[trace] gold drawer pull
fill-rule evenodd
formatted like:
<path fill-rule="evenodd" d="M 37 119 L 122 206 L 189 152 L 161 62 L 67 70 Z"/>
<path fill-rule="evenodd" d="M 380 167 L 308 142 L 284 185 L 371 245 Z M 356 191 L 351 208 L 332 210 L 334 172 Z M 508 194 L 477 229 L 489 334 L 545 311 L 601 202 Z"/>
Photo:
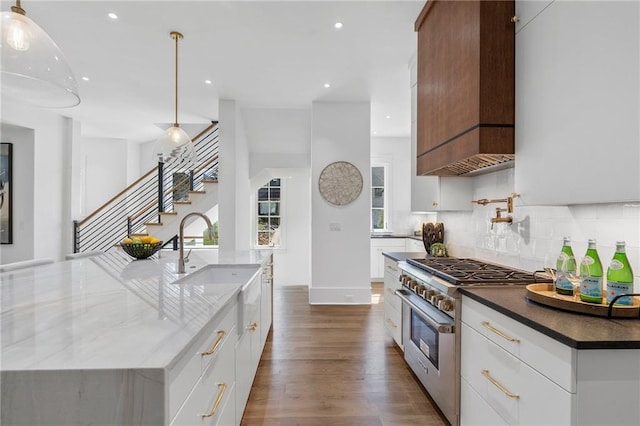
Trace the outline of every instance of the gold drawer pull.
<path fill-rule="evenodd" d="M 257 327 L 258 327 L 258 323 L 254 321 L 247 327 L 249 331 L 256 331 Z"/>
<path fill-rule="evenodd" d="M 492 377 L 487 369 L 482 369 L 484 370 L 481 370 L 482 375 L 484 376 L 495 386 L 507 396 L 514 399 L 519 399 L 520 395 L 512 393 L 507 390 L 504 386 L 495 379 Z"/>
<path fill-rule="evenodd" d="M 512 337 L 509 336 L 494 327 L 487 321 L 482 321 L 482 325 L 486 328 L 498 335 L 509 341 L 519 343 L 520 339 Z"/>
<path fill-rule="evenodd" d="M 387 322 L 391 327 L 396 328 L 397 328 L 397 324 L 394 323 L 391 319 L 387 318 Z"/>
<path fill-rule="evenodd" d="M 205 356 L 212 355 L 217 349 L 221 343 L 225 335 L 225 331 L 223 330 L 219 330 L 216 332 L 218 336 L 216 340 L 212 346 L 208 351 L 204 352 L 201 353 L 201 356 Z"/>
<path fill-rule="evenodd" d="M 214 402 L 214 404 L 211 410 L 208 414 L 202 414 L 201 416 L 202 418 L 206 418 L 215 416 L 217 410 L 222 400 L 227 387 L 226 383 L 219 383 L 218 386 L 218 394 Z"/>

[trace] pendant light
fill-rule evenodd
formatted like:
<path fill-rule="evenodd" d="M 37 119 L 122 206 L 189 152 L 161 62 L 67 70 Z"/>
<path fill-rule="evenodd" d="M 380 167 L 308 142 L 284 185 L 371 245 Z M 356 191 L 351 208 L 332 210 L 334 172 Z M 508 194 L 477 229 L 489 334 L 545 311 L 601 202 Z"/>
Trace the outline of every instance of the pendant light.
<path fill-rule="evenodd" d="M 156 156 L 159 161 L 165 163 L 172 163 L 177 162 L 182 164 L 187 167 L 191 167 L 195 165 L 196 159 L 196 153 L 191 139 L 187 134 L 180 126 L 178 120 L 178 41 L 182 39 L 184 35 L 173 30 L 170 35 L 175 42 L 175 118 L 173 126 L 166 130 L 162 136 L 157 140 L 156 147 Z"/>
<path fill-rule="evenodd" d="M 11 11 L 2 12 L 0 25 L 2 28 L 1 57 L 0 65 L 3 94 L 39 106 L 55 108 L 63 108 L 77 106 L 80 102 L 76 80 L 60 49 L 47 33 L 32 20 L 26 16 L 25 10 L 21 6 L 21 1 L 17 0 L 16 5 L 11 7 Z"/>

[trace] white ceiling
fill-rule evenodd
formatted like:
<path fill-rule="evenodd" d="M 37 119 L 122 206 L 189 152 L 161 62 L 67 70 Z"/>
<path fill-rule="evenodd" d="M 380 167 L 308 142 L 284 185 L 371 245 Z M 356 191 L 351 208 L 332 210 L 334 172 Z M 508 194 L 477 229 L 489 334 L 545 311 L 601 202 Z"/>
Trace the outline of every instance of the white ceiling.
<path fill-rule="evenodd" d="M 425 1 L 90 1 L 23 0 L 22 5 L 28 16 L 45 29 L 63 51 L 78 81 L 81 99 L 80 106 L 59 111 L 82 122 L 82 131 L 85 136 L 123 138 L 138 142 L 153 140 L 162 132 L 155 123 L 173 123 L 174 109 L 174 42 L 168 34 L 173 30 L 183 32 L 184 38 L 179 45 L 179 119 L 180 123 L 207 123 L 218 118 L 218 98 L 233 99 L 242 107 L 309 108 L 312 101 L 371 101 L 372 132 L 379 136 L 408 136 L 410 132 L 410 98 L 408 64 L 415 52 L 416 40 L 413 24 Z M 107 12 L 118 13 L 119 20 L 108 19 Z M 8 10 L 13 3 L 2 1 L 2 11 Z M 345 23 L 340 31 L 333 28 L 336 21 Z M 331 87 L 323 88 L 326 81 Z"/>

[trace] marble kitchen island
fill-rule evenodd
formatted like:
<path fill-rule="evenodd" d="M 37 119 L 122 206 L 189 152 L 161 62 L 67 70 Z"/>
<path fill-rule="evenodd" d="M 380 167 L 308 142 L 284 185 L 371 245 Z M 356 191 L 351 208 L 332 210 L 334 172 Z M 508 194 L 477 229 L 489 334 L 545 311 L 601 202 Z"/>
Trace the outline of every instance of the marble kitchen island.
<path fill-rule="evenodd" d="M 210 365 L 226 361 L 228 370 L 235 371 L 235 347 L 242 329 L 242 296 L 250 283 L 257 282 L 248 303 L 260 305 L 260 277 L 271 258 L 269 251 L 220 253 L 216 250 L 196 250 L 191 255 L 186 274 L 177 274 L 177 252 L 165 251 L 147 260 L 133 260 L 119 249 L 99 256 L 55 263 L 1 274 L 2 326 L 2 401 L 1 414 L 2 424 L 48 425 L 57 424 L 180 424 L 182 407 L 188 405 L 201 378 L 207 375 Z M 224 267 L 232 268 L 253 265 L 256 273 L 241 282 L 230 278 L 215 284 L 206 284 L 205 269 L 209 265 L 236 265 Z M 221 402 L 231 405 L 227 414 L 237 423 L 232 393 L 235 389 L 231 384 Z M 188 418 L 186 424 L 205 424 L 197 414 Z M 214 401 L 220 393 L 214 388 L 207 397 Z M 189 277 L 196 277 L 202 269 L 198 283 L 188 283 Z M 224 355 L 216 352 L 218 345 L 229 348 Z M 210 348 L 213 353 L 208 358 L 201 354 Z"/>

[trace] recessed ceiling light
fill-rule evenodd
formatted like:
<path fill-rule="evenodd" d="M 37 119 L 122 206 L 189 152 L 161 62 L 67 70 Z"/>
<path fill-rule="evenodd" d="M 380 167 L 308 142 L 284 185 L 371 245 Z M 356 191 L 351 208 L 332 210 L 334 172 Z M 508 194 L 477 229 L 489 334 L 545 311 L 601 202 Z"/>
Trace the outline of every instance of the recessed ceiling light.
<path fill-rule="evenodd" d="M 91 79 L 88 77 L 84 76 L 80 78 L 84 81 L 88 81 Z"/>
<path fill-rule="evenodd" d="M 337 29 L 341 29 L 343 27 L 343 23 L 341 22 L 336 22 L 334 25 L 335 28 Z"/>
<path fill-rule="evenodd" d="M 118 15 L 112 12 L 109 12 L 108 15 L 108 17 L 114 20 L 118 19 Z"/>
<path fill-rule="evenodd" d="M 390 119 L 392 117 L 390 115 L 386 115 L 385 117 L 386 119 Z"/>
<path fill-rule="evenodd" d="M 324 86 L 325 88 L 329 88 L 332 86 L 328 83 L 325 83 Z"/>
<path fill-rule="evenodd" d="M 210 80 L 205 80 L 204 83 L 210 85 L 208 84 L 212 84 L 212 81 Z"/>

